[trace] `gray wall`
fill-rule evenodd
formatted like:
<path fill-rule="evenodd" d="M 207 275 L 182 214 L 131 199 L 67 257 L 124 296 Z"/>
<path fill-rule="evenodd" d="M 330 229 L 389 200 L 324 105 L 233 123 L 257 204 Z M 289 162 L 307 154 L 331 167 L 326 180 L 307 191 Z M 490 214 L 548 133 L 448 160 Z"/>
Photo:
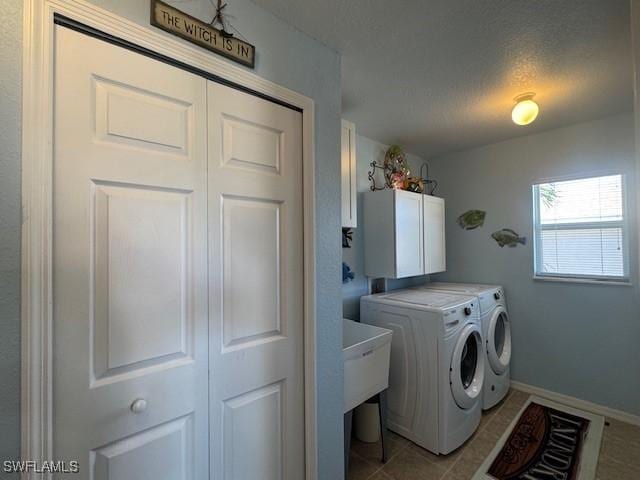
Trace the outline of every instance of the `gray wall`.
<path fill-rule="evenodd" d="M 370 190 L 370 182 L 367 177 L 372 160 L 382 165 L 387 148 L 389 146 L 363 136 L 356 135 L 357 181 L 358 228 L 354 229 L 352 247 L 342 249 L 342 260 L 347 263 L 355 274 L 354 280 L 342 285 L 343 305 L 343 317 L 359 321 L 359 298 L 368 293 L 368 284 L 367 279 L 364 275 L 364 243 L 362 223 L 363 217 L 363 193 Z M 422 283 L 428 280 L 428 276 L 397 280 L 388 280 L 387 289 L 394 289 Z M 413 174 L 417 175 L 423 160 L 415 155 L 407 154 L 408 161 Z"/>
<path fill-rule="evenodd" d="M 640 173 L 640 0 L 631 0 L 631 33 L 633 53 L 634 79 L 634 102 L 635 124 L 636 156 L 636 171 Z M 640 174 L 636 175 L 637 195 L 637 207 L 640 212 Z M 640 266 L 640 241 L 638 247 L 638 262 Z M 640 223 L 638 229 L 640 233 Z"/>
<path fill-rule="evenodd" d="M 0 106 L 0 334 L 2 341 L 0 353 L 0 459 L 16 458 L 19 454 L 20 427 L 19 416 L 20 388 L 20 230 L 20 172 L 21 64 L 22 0 L 4 0 L 2 4 L 4 20 L 0 33 Z"/>
<path fill-rule="evenodd" d="M 435 280 L 493 283 L 504 285 L 512 321 L 513 343 L 512 375 L 515 380 L 640 415 L 640 304 L 637 280 L 636 236 L 637 228 L 633 186 L 635 180 L 634 127 L 632 114 L 624 114 L 444 156 L 431 161 L 433 175 L 440 182 L 439 195 L 446 199 L 447 273 L 434 276 Z M 632 242 L 630 247 L 634 287 L 552 283 L 533 280 L 532 221 L 532 182 L 545 178 L 602 171 L 614 169 L 628 175 Z M 514 248 L 500 248 L 490 237 L 491 232 L 509 226 L 529 239 L 527 245 Z M 464 232 L 455 222 L 458 215 L 471 208 L 487 210 L 485 227 Z"/>
<path fill-rule="evenodd" d="M 317 347 L 318 467 L 320 479 L 333 480 L 342 478 L 342 397 L 343 385 L 341 345 L 340 276 L 339 152 L 340 132 L 340 59 L 338 54 L 286 24 L 271 14 L 247 0 L 235 0 L 228 5 L 228 13 L 234 17 L 232 23 L 257 49 L 256 74 L 306 95 L 316 102 L 315 130 L 316 176 L 316 251 Z M 0 446 L 1 458 L 17 456 L 18 437 L 19 347 L 18 341 L 19 233 L 19 104 L 21 92 L 19 79 L 21 52 L 19 46 L 22 0 L 5 0 L 3 4 L 2 53 L 2 74 L 0 78 L 2 105 L 1 130 L 3 151 L 0 184 L 2 228 L 0 234 L 2 256 L 0 263 L 2 269 L 0 299 L 3 344 L 0 354 L 3 384 L 0 390 Z M 149 25 L 149 0 L 91 0 L 96 4 L 143 25 Z M 178 2 L 177 6 L 208 22 L 213 17 L 209 0 L 191 2 Z"/>

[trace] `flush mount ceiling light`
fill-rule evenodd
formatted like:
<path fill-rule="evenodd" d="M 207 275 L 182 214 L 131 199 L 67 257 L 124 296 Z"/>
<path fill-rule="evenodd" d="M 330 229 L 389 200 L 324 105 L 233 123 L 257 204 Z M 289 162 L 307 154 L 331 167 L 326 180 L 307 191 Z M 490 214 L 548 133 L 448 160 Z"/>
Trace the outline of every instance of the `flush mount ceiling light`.
<path fill-rule="evenodd" d="M 516 104 L 513 108 L 512 113 L 512 121 L 518 125 L 527 125 L 533 122 L 536 118 L 538 116 L 539 110 L 538 104 L 531 99 L 535 96 L 535 93 L 527 93 L 519 95 L 515 98 Z"/>

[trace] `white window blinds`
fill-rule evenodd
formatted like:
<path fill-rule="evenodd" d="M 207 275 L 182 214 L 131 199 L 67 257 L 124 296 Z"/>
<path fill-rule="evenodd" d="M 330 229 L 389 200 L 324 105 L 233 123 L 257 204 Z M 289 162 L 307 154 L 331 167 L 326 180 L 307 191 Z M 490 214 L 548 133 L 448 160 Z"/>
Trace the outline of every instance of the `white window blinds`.
<path fill-rule="evenodd" d="M 605 176 L 537 184 L 533 186 L 534 204 L 535 266 L 536 276 L 563 277 L 626 281 L 628 277 L 627 240 L 624 194 L 624 179 L 622 175 Z"/>

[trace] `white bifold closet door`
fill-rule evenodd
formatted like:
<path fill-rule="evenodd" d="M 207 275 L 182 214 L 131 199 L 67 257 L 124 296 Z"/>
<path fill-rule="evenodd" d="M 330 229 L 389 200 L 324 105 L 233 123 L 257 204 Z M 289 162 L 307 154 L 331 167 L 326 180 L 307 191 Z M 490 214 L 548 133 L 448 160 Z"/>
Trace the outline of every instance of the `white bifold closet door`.
<path fill-rule="evenodd" d="M 63 27 L 56 27 L 53 226 L 54 431 L 54 458 L 79 461 L 82 478 L 124 480 L 206 478 L 208 467 L 208 396 L 206 176 L 206 81 L 202 78 Z"/>
<path fill-rule="evenodd" d="M 209 244 L 210 332 L 212 479 L 259 480 L 304 479 L 303 300 L 302 118 L 301 113 L 209 81 L 208 85 L 209 197 Z"/>
<path fill-rule="evenodd" d="M 53 446 L 55 459 L 80 461 L 80 478 L 123 480 L 159 479 L 296 479 L 304 477 L 301 117 L 300 113 L 211 82 L 191 73 L 63 27 L 56 27 L 53 195 Z"/>

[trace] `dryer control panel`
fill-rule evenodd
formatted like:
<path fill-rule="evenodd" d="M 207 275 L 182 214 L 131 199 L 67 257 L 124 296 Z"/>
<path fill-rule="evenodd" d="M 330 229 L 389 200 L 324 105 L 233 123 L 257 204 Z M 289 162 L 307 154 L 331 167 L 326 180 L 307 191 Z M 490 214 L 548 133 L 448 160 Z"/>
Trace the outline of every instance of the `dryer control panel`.
<path fill-rule="evenodd" d="M 505 305 L 505 297 L 504 293 L 503 288 L 500 287 L 492 291 L 488 291 L 479 296 L 480 305 L 480 309 L 483 313 L 492 311 L 493 308 L 498 305 Z"/>

